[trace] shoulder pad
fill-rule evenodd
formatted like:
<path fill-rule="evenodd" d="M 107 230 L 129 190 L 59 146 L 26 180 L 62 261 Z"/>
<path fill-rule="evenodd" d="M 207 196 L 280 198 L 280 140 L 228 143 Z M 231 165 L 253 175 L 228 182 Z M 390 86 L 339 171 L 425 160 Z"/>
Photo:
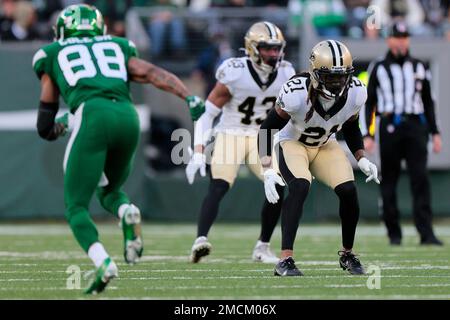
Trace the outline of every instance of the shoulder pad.
<path fill-rule="evenodd" d="M 122 37 L 113 36 L 107 35 L 103 35 L 105 36 L 98 36 L 97 38 L 101 39 L 108 40 L 108 39 L 119 45 L 126 56 L 127 61 L 128 63 L 128 59 L 132 57 L 139 57 L 138 51 L 136 46 L 134 42 L 126 38 Z"/>
<path fill-rule="evenodd" d="M 365 104 L 365 103 L 367 99 L 367 89 L 363 82 L 356 77 L 354 76 L 353 75 L 350 86 L 355 92 L 356 97 L 355 98 L 355 104 L 360 107 Z"/>
<path fill-rule="evenodd" d="M 34 54 L 32 62 L 32 67 L 35 68 L 37 63 L 41 61 L 41 60 L 46 58 L 47 56 L 46 52 L 41 48 Z"/>
<path fill-rule="evenodd" d="M 231 83 L 240 78 L 243 71 L 247 68 L 246 63 L 246 59 L 240 58 L 231 58 L 224 61 L 218 68 L 216 72 L 216 79 L 223 84 L 227 85 Z"/>
<path fill-rule="evenodd" d="M 33 57 L 32 62 L 32 67 L 39 79 L 42 75 L 47 72 L 49 56 L 51 51 L 49 48 L 50 45 L 46 45 L 48 46 L 43 47 L 36 52 Z"/>
<path fill-rule="evenodd" d="M 306 78 L 300 77 L 294 77 L 285 83 L 281 89 L 278 96 L 277 103 L 281 109 L 287 112 L 287 113 L 291 113 L 302 108 L 303 105 L 306 105 L 307 99 L 308 94 L 307 93 Z"/>
<path fill-rule="evenodd" d="M 128 45 L 133 48 L 136 49 L 137 48 L 135 44 L 132 40 L 128 40 Z"/>
<path fill-rule="evenodd" d="M 279 70 L 281 70 L 284 74 L 287 79 L 290 79 L 294 74 L 295 76 L 295 70 L 292 65 L 289 61 L 283 60 L 280 64 Z"/>

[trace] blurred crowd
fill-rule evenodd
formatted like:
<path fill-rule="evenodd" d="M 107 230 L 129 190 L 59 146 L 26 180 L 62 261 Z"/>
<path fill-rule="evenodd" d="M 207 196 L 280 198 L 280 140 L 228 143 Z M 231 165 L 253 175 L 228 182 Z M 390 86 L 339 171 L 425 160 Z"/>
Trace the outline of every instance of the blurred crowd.
<path fill-rule="evenodd" d="M 86 3 L 95 4 L 104 14 L 111 32 L 117 35 L 125 36 L 124 18 L 127 11 L 133 4 L 133 0 L 123 0 L 119 1 L 109 0 L 94 0 L 90 1 L 70 0 L 0 0 L 1 5 L 0 10 L 0 40 L 5 41 L 53 40 L 53 32 L 52 27 L 58 15 L 63 8 L 70 5 L 80 3 Z"/>
<path fill-rule="evenodd" d="M 120 0 L 86 0 L 81 2 L 96 5 L 103 12 L 110 33 L 119 36 L 126 36 L 125 16 L 131 7 L 152 8 L 151 14 L 143 20 L 144 28 L 151 43 L 150 49 L 153 57 L 168 56 L 183 57 L 188 46 L 190 24 L 196 21 L 189 21 L 189 16 L 178 14 L 180 8 L 192 13 L 206 12 L 210 8 L 241 8 L 261 7 L 281 9 L 285 14 L 277 18 L 275 14 L 271 17 L 283 29 L 288 31 L 288 36 L 296 37 L 306 18 L 310 20 L 318 35 L 328 37 L 376 38 L 383 37 L 382 28 L 398 18 L 406 20 L 410 28 L 412 36 L 421 37 L 444 37 L 450 40 L 449 0 L 276 0 Z M 80 0 L 0 0 L 0 41 L 53 40 L 52 26 L 61 9 L 71 4 L 80 3 Z M 203 28 L 205 47 L 212 45 L 214 50 L 220 49 L 225 55 L 230 52 L 222 40 L 227 36 L 223 30 L 223 25 L 229 22 L 222 19 L 217 21 L 207 28 Z"/>

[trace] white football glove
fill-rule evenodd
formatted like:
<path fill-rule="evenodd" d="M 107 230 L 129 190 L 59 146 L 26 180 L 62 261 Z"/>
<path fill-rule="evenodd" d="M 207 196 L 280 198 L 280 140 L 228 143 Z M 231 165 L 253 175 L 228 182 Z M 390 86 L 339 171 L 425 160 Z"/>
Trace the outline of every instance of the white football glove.
<path fill-rule="evenodd" d="M 193 153 L 185 171 L 189 184 L 193 184 L 195 177 L 196 172 L 200 169 L 200 174 L 203 178 L 206 174 L 206 158 L 205 154 L 196 152 L 194 153 Z"/>
<path fill-rule="evenodd" d="M 360 169 L 368 178 L 366 179 L 366 183 L 372 180 L 378 184 L 380 184 L 380 182 L 378 178 L 378 170 L 375 164 L 374 164 L 364 157 L 363 157 L 358 161 L 358 165 Z"/>
<path fill-rule="evenodd" d="M 274 169 L 269 169 L 264 172 L 264 188 L 266 197 L 269 202 L 270 203 L 275 204 L 279 200 L 279 196 L 276 189 L 276 184 L 278 184 L 282 186 L 285 186 L 285 184 L 280 176 Z"/>

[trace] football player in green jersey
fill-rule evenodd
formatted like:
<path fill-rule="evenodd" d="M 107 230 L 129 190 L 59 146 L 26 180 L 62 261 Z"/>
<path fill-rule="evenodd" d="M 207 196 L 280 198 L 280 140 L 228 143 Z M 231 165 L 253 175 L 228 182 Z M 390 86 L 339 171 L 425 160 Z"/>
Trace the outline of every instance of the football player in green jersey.
<path fill-rule="evenodd" d="M 118 275 L 117 267 L 101 244 L 96 227 L 89 215 L 88 205 L 95 191 L 102 206 L 107 210 L 120 218 L 124 237 L 124 255 L 126 263 L 135 264 L 142 255 L 143 245 L 140 227 L 141 216 L 138 208 L 130 202 L 129 198 L 121 189 L 130 172 L 139 137 L 139 119 L 130 95 L 129 82 L 147 83 L 178 96 L 186 101 L 194 122 L 204 112 L 204 105 L 201 99 L 192 95 L 177 76 L 137 57 L 137 51 L 133 43 L 126 39 L 107 35 L 102 15 L 95 7 L 81 4 L 69 6 L 60 13 L 55 28 L 56 41 L 38 50 L 33 59 L 33 67 L 41 82 L 41 92 L 37 123 L 38 134 L 44 139 L 52 141 L 65 133 L 66 127 L 63 122 L 54 121 L 59 107 L 59 95 L 63 98 L 74 115 L 74 129 L 68 143 L 64 158 L 64 182 L 65 214 L 76 239 L 94 263 L 96 268 L 95 278 L 85 293 L 98 293 L 104 290 L 109 281 Z"/>

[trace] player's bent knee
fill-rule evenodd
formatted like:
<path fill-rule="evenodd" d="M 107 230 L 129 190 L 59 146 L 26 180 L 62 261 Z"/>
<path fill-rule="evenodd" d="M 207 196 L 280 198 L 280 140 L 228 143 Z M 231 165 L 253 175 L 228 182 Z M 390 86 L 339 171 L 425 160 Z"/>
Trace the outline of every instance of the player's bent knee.
<path fill-rule="evenodd" d="M 335 187 L 335 191 L 339 198 L 356 198 L 357 196 L 357 190 L 354 181 L 348 181 L 343 183 L 342 183 Z"/>
<path fill-rule="evenodd" d="M 107 192 L 104 187 L 97 187 L 96 190 L 96 195 L 99 201 L 102 202 L 107 194 Z"/>
<path fill-rule="evenodd" d="M 303 195 L 304 195 L 305 198 L 309 191 L 310 183 L 307 179 L 299 178 L 295 178 L 290 181 L 288 185 L 289 191 L 290 194 Z"/>
<path fill-rule="evenodd" d="M 278 183 L 275 187 L 279 196 L 280 196 L 280 200 L 281 199 L 283 198 L 286 187 L 284 186 L 278 185 Z"/>
<path fill-rule="evenodd" d="M 89 214 L 87 207 L 85 207 L 81 205 L 68 205 L 66 208 L 64 215 L 65 215 L 66 220 L 70 222 L 73 218 L 78 216 L 86 214 L 86 213 Z"/>
<path fill-rule="evenodd" d="M 218 197 L 223 197 L 229 189 L 230 188 L 230 184 L 226 181 L 221 179 L 212 179 L 210 185 L 209 189 L 209 193 Z"/>

